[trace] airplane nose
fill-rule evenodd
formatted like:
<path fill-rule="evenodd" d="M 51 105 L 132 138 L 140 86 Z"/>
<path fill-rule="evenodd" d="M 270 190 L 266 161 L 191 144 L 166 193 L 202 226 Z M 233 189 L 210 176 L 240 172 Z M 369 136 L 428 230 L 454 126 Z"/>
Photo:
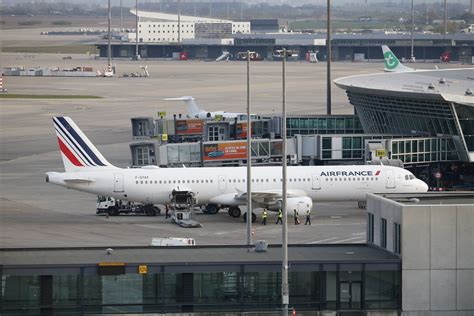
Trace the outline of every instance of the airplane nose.
<path fill-rule="evenodd" d="M 429 188 L 427 184 L 423 181 L 419 180 L 420 181 L 420 185 L 419 187 L 422 192 L 427 192 Z"/>

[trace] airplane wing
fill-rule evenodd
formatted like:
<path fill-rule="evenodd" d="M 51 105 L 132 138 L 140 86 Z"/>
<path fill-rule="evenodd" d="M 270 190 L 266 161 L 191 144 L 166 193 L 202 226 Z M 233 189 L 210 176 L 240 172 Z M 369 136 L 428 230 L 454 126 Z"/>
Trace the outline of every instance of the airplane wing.
<path fill-rule="evenodd" d="M 261 191 L 252 191 L 252 200 L 259 203 L 267 203 L 281 199 L 283 195 L 281 190 L 265 190 Z M 287 190 L 287 198 L 307 196 L 307 194 L 305 191 L 296 189 Z M 235 199 L 240 200 L 247 200 L 247 193 L 243 191 L 237 190 L 235 197 Z"/>

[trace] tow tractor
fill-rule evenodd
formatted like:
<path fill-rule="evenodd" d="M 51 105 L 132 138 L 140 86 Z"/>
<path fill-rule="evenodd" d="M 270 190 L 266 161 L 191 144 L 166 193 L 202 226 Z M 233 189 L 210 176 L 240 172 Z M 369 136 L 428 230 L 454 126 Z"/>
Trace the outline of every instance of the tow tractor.
<path fill-rule="evenodd" d="M 105 213 L 111 216 L 117 216 L 121 214 L 143 214 L 149 216 L 155 216 L 161 213 L 161 210 L 157 207 L 151 204 L 141 204 L 123 200 L 116 199 L 112 197 L 98 196 L 96 207 L 96 214 L 101 214 Z"/>
<path fill-rule="evenodd" d="M 196 203 L 196 199 L 193 192 L 187 191 L 178 191 L 174 190 L 170 196 L 171 203 L 170 204 L 171 216 L 171 220 L 180 226 L 186 228 L 193 228 L 202 227 L 202 225 L 194 219 L 195 217 L 195 211 L 200 209 L 199 208 Z"/>

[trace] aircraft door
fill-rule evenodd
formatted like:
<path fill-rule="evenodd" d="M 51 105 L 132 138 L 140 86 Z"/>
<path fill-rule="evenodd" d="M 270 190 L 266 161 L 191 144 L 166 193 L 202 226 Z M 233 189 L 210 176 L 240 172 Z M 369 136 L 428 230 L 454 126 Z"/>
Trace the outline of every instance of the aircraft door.
<path fill-rule="evenodd" d="M 386 188 L 395 188 L 395 178 L 394 174 L 392 170 L 388 170 L 386 173 Z"/>
<path fill-rule="evenodd" d="M 226 185 L 227 181 L 226 180 L 226 176 L 221 175 L 218 180 L 219 186 L 219 192 L 224 193 L 226 190 Z"/>
<path fill-rule="evenodd" d="M 123 174 L 119 173 L 115 173 L 114 176 L 114 192 L 124 192 L 124 178 Z"/>
<path fill-rule="evenodd" d="M 313 190 L 317 190 L 321 189 L 320 181 L 320 177 L 316 175 L 313 175 L 312 178 L 312 188 Z"/>

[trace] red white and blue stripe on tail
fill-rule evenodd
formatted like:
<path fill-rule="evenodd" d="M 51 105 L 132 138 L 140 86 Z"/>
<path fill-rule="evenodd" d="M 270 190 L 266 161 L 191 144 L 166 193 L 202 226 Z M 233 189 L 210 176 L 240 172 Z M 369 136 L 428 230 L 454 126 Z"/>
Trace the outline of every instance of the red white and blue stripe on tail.
<path fill-rule="evenodd" d="M 59 145 L 66 171 L 76 171 L 83 168 L 112 166 L 101 154 L 74 122 L 71 118 L 59 116 L 61 117 L 53 117 L 53 121 Z"/>

